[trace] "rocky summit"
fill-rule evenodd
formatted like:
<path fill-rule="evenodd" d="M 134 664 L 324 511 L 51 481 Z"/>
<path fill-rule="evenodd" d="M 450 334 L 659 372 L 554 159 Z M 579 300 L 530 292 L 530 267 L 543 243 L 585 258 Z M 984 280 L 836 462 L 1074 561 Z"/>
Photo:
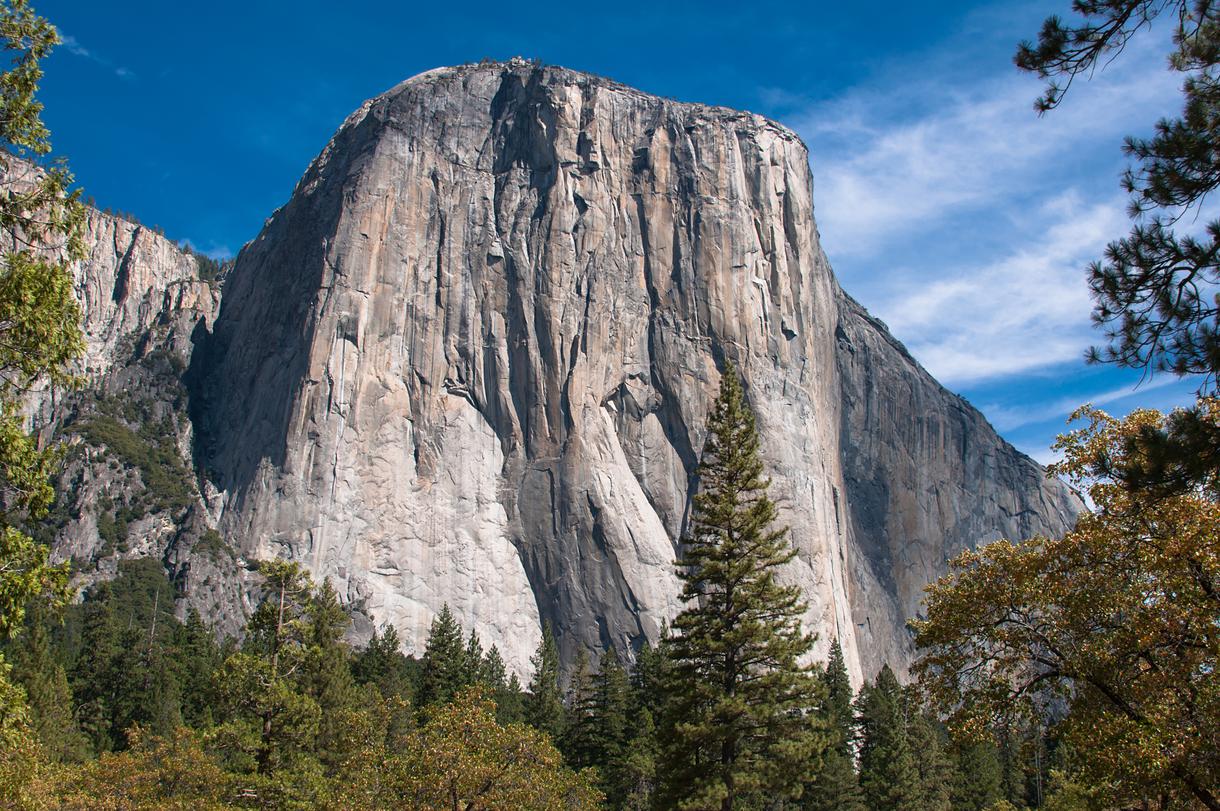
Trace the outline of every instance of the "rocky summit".
<path fill-rule="evenodd" d="M 57 555 L 76 559 L 84 581 L 108 576 L 124 556 L 160 556 L 181 589 L 183 611 L 195 606 L 223 632 L 236 633 L 250 609 L 250 560 L 291 556 L 330 581 L 358 616 L 357 633 L 393 623 L 410 651 L 419 652 L 430 622 L 444 604 L 522 675 L 548 622 L 569 665 L 581 649 L 629 651 L 656 636 L 681 605 L 673 563 L 689 512 L 707 411 L 728 361 L 739 369 L 759 425 L 773 493 L 798 554 L 784 575 L 803 589 L 819 656 L 838 637 L 855 682 L 890 662 L 901 669 L 912 656 L 906 620 L 918 612 L 923 587 L 961 550 L 998 538 L 1062 533 L 1081 507 L 1075 495 L 999 437 L 974 408 L 936 383 L 886 330 L 840 289 L 818 241 L 809 154 L 795 133 L 758 115 L 658 98 L 595 76 L 518 60 L 432 70 L 405 82 L 355 110 L 223 279 L 211 278 L 200 260 L 126 219 L 90 213 L 90 258 L 75 268 L 88 336 L 87 391 L 65 397 L 45 393 L 32 408 L 45 431 L 69 437 L 72 447 L 52 530 Z"/>

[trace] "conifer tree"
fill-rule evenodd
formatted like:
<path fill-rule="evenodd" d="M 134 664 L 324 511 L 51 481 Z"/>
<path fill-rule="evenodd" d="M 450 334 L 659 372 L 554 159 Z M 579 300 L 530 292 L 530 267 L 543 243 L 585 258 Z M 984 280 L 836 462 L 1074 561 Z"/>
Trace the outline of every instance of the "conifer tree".
<path fill-rule="evenodd" d="M 507 669 L 497 646 L 493 644 L 488 650 L 480 663 L 478 671 L 478 681 L 485 685 L 494 695 L 498 694 L 506 687 Z"/>
<path fill-rule="evenodd" d="M 559 685 L 560 665 L 558 649 L 549 625 L 544 622 L 542 639 L 531 661 L 534 671 L 530 681 L 524 703 L 524 714 L 526 723 L 547 734 L 555 741 L 561 740 L 565 722 L 562 694 Z"/>
<path fill-rule="evenodd" d="M 525 723 L 525 709 L 526 695 L 515 672 L 511 673 L 504 689 L 496 698 L 498 723 L 502 724 Z"/>
<path fill-rule="evenodd" d="M 855 769 L 852 743 L 854 736 L 853 693 L 839 641 L 834 639 L 826 667 L 822 672 L 822 679 L 827 689 L 826 711 L 829 727 L 829 742 L 824 760 L 811 785 L 807 786 L 805 795 L 802 799 L 802 808 L 808 811 L 865 811 L 863 795 Z"/>
<path fill-rule="evenodd" d="M 401 651 L 401 641 L 395 626 L 388 624 L 379 629 L 375 629 L 368 645 L 352 660 L 352 674 L 359 684 L 371 684 L 377 687 L 383 698 L 411 698 L 411 691 L 408 659 Z"/>
<path fill-rule="evenodd" d="M 264 578 L 262 600 L 247 625 L 247 637 L 242 651 L 229 656 L 217 677 L 217 688 L 221 703 L 236 724 L 230 736 L 235 750 L 245 749 L 247 740 L 253 740 L 253 763 L 259 775 L 266 776 L 304 761 L 306 754 L 314 749 L 321 710 L 314 699 L 303 692 L 293 678 L 301 669 L 308 654 L 310 631 L 307 610 L 313 584 L 299 564 L 282 560 L 262 561 L 257 568 Z"/>
<path fill-rule="evenodd" d="M 616 652 L 612 649 L 602 656 L 599 668 L 594 680 L 594 711 L 596 736 L 596 762 L 601 772 L 601 787 L 613 807 L 621 808 L 637 783 L 633 768 L 628 762 L 631 746 L 629 717 L 632 699 L 628 677 L 620 662 Z M 638 741 L 637 745 L 647 747 L 650 741 Z"/>
<path fill-rule="evenodd" d="M 484 663 L 484 653 L 482 645 L 476 631 L 472 628 L 468 637 L 463 659 L 463 678 L 464 686 L 476 684 L 482 680 Z"/>
<path fill-rule="evenodd" d="M 220 650 L 213 632 L 203 621 L 198 611 L 193 608 L 189 613 L 186 622 L 175 628 L 173 641 L 177 678 L 181 693 L 183 721 L 192 728 L 206 728 L 212 725 L 215 696 L 212 690 L 213 674 L 222 662 Z"/>
<path fill-rule="evenodd" d="M 18 639 L 12 658 L 14 680 L 25 688 L 33 730 L 50 757 L 58 761 L 74 762 L 83 759 L 88 752 L 89 742 L 80 730 L 73 715 L 73 698 L 63 666 L 55 660 L 48 638 L 47 611 L 44 605 L 34 605 L 28 616 L 28 628 Z"/>
<path fill-rule="evenodd" d="M 563 752 L 566 762 L 576 770 L 597 766 L 603 761 L 597 727 L 596 696 L 593 674 L 586 651 L 582 648 L 579 653 L 567 694 L 565 713 L 566 722 L 559 748 Z"/>
<path fill-rule="evenodd" d="M 337 595 L 328 578 L 313 593 L 305 606 L 306 631 L 305 635 L 306 649 L 298 679 L 301 690 L 322 708 L 315 748 L 322 762 L 332 766 L 345 754 L 347 734 L 355 720 L 352 715 L 357 709 L 359 697 L 348 660 L 348 647 L 341 640 L 351 620 L 338 601 Z"/>
<path fill-rule="evenodd" d="M 955 811 L 985 811 L 1002 799 L 1001 788 L 1001 767 L 999 749 L 990 738 L 982 740 L 969 740 L 955 741 L 952 748 L 955 765 L 955 777 L 952 789 L 952 803 Z"/>
<path fill-rule="evenodd" d="M 872 811 L 920 811 L 920 777 L 908 732 L 903 691 L 891 669 L 885 665 L 873 684 L 866 684 L 862 689 L 856 703 L 860 743 L 860 782 L 867 806 Z"/>
<path fill-rule="evenodd" d="M 81 652 L 71 671 L 71 683 L 77 706 L 78 721 L 82 731 L 89 739 L 94 752 L 100 753 L 112 750 L 115 744 L 111 734 L 111 719 L 114 707 L 113 664 L 118 648 L 109 601 L 97 595 L 99 591 L 104 593 L 107 587 L 103 584 L 84 604 L 81 637 Z"/>
<path fill-rule="evenodd" d="M 461 628 L 449 607 L 446 603 L 440 612 L 433 620 L 423 654 L 421 683 L 418 698 L 418 706 L 422 708 L 429 705 L 449 703 L 462 687 L 467 686 L 470 670 L 467 665 L 467 653 L 463 644 Z"/>
<path fill-rule="evenodd" d="M 776 506 L 768 497 L 754 416 L 746 404 L 737 371 L 728 363 L 709 417 L 707 438 L 699 468 L 699 484 L 679 571 L 686 607 L 674 621 L 665 684 L 663 802 L 681 808 L 738 808 L 767 799 L 796 798 L 818 762 L 827 741 L 823 723 L 812 713 L 823 701 L 823 687 L 809 667 L 798 663 L 810 650 L 814 639 L 803 631 L 800 619 L 805 609 L 798 588 L 777 583 L 776 572 L 796 555 L 783 530 L 775 528 Z"/>
<path fill-rule="evenodd" d="M 912 689 L 908 687 L 905 693 L 906 722 L 908 738 L 919 781 L 916 793 L 917 808 L 921 811 L 950 811 L 952 792 L 956 778 L 953 760 L 950 753 L 948 736 L 943 726 L 920 709 Z"/>
<path fill-rule="evenodd" d="M 632 715 L 639 719 L 647 711 L 654 723 L 661 713 L 664 692 L 663 688 L 666 659 L 665 645 L 654 646 L 645 641 L 636 654 L 635 662 L 630 674 L 630 684 L 632 699 Z"/>
<path fill-rule="evenodd" d="M 656 793 L 658 762 L 661 754 L 651 711 L 644 709 L 634 723 L 635 732 L 630 740 L 620 761 L 618 773 L 611 778 L 616 794 L 611 799 L 622 811 L 643 811 L 654 807 L 653 799 Z"/>

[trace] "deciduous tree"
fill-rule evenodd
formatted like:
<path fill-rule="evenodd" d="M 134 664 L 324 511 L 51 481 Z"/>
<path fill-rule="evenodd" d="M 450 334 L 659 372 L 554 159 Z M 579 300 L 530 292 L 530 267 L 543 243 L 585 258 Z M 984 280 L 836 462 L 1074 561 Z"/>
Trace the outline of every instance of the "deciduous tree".
<path fill-rule="evenodd" d="M 1045 718 L 1066 713 L 1061 735 L 1078 755 L 1086 784 L 1106 788 L 1109 803 L 1125 803 L 1163 797 L 1219 810 L 1220 756 L 1215 730 L 1220 729 L 1220 624 L 1220 505 L 1200 490 L 1169 496 L 1136 488 L 1108 474 L 1134 450 L 1128 438 L 1147 428 L 1160 430 L 1166 418 L 1155 411 L 1138 411 L 1120 421 L 1092 408 L 1081 410 L 1089 425 L 1059 439 L 1065 460 L 1051 469 L 1088 491 L 1096 510 L 1083 515 L 1074 529 L 1059 540 L 1036 538 L 1018 545 L 1001 540 L 955 559 L 950 573 L 928 589 L 926 620 L 916 623 L 918 645 L 925 651 L 919 667 L 930 693 L 966 732 L 979 732 L 1016 713 Z"/>

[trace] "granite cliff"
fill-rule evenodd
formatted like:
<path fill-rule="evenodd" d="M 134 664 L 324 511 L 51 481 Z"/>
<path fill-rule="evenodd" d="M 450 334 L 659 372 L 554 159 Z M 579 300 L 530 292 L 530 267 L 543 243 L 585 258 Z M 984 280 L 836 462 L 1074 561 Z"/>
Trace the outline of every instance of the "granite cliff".
<path fill-rule="evenodd" d="M 366 103 L 351 115 L 219 285 L 199 279 L 192 258 L 169 245 L 130 238 L 131 225 L 95 213 L 90 222 L 92 258 L 77 271 L 90 339 L 89 372 L 101 397 L 43 408 L 48 431 L 97 424 L 101 413 L 136 433 L 154 420 L 183 463 L 182 497 L 140 518 L 157 527 L 127 528 L 126 549 L 101 552 L 97 499 L 122 485 L 95 470 L 107 436 L 86 429 L 66 480 L 79 495 L 57 525 L 59 554 L 106 563 L 125 554 L 159 554 L 182 585 L 184 599 L 232 631 L 247 611 L 244 561 L 278 554 L 298 559 L 332 582 L 358 615 L 357 632 L 390 621 L 415 651 L 444 603 L 522 673 L 547 621 L 570 663 L 579 649 L 630 648 L 652 638 L 678 609 L 675 546 L 686 520 L 706 411 L 727 360 L 739 366 L 762 432 L 764 456 L 798 555 L 783 575 L 804 589 L 820 652 L 837 636 L 855 678 L 910 658 L 905 619 L 916 612 L 922 588 L 959 550 L 993 538 L 1063 532 L 1080 506 L 1073 494 L 1002 440 L 969 404 L 940 387 L 875 320 L 840 290 L 818 242 L 807 149 L 792 132 L 757 115 L 660 99 L 601 78 L 516 60 L 428 71 Z"/>

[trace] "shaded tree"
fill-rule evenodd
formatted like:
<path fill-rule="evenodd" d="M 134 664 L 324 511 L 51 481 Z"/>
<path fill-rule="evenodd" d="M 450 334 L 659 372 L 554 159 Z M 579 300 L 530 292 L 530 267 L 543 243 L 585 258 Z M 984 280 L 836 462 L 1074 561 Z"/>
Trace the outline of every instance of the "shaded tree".
<path fill-rule="evenodd" d="M 422 659 L 421 685 L 418 694 L 418 704 L 421 708 L 429 705 L 448 703 L 460 689 L 471 684 L 472 670 L 467 661 L 467 653 L 462 640 L 462 629 L 446 603 L 439 614 L 433 619 Z"/>
<path fill-rule="evenodd" d="M 534 671 L 529 683 L 524 702 L 524 715 L 526 723 L 550 736 L 553 741 L 561 740 L 565 724 L 565 716 L 561 690 L 559 685 L 560 665 L 558 649 L 549 625 L 544 622 L 542 639 L 531 660 Z"/>
<path fill-rule="evenodd" d="M 880 672 L 873 683 L 864 685 L 856 702 L 856 709 L 859 739 L 860 783 L 867 806 L 871 811 L 916 811 L 921 808 L 921 780 L 908 730 L 904 691 L 887 664 Z"/>
<path fill-rule="evenodd" d="M 864 811 L 864 801 L 855 767 L 855 755 L 853 747 L 855 721 L 853 709 L 854 695 L 839 642 L 836 638 L 832 643 L 828 661 L 821 675 L 826 688 L 825 714 L 828 721 L 828 745 L 821 767 L 807 786 L 800 806 L 808 811 Z"/>

